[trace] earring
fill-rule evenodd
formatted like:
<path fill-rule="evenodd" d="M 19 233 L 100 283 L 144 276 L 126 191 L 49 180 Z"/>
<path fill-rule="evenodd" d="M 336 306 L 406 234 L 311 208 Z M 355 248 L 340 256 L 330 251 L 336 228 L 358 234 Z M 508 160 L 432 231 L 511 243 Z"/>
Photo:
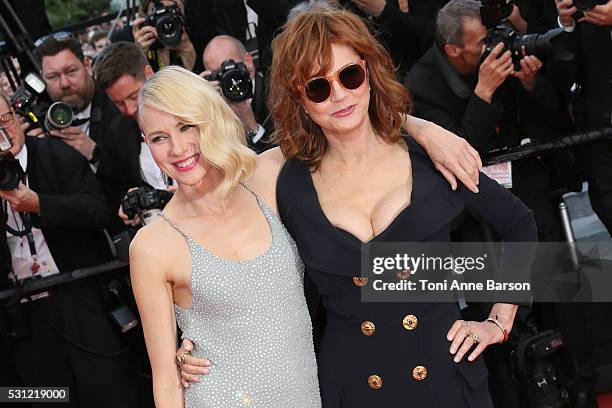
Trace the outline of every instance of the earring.
<path fill-rule="evenodd" d="M 165 172 L 161 171 L 161 174 L 162 180 L 167 190 L 170 184 L 169 183 L 169 179 Z"/>

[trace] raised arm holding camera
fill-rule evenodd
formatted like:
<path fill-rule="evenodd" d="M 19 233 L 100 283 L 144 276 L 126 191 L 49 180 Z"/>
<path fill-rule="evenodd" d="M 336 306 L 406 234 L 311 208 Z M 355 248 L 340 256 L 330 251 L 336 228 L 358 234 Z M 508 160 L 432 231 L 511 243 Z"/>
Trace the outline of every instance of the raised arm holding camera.
<path fill-rule="evenodd" d="M 202 58 L 206 70 L 201 75 L 212 83 L 224 97 L 232 109 L 240 119 L 247 131 L 247 140 L 250 147 L 258 153 L 269 148 L 270 144 L 266 137 L 272 133 L 273 127 L 265 101 L 266 96 L 265 81 L 262 73 L 256 70 L 252 56 L 240 41 L 228 35 L 221 35 L 213 38 L 205 47 Z"/>
<path fill-rule="evenodd" d="M 185 29 L 184 6 L 182 0 L 144 0 L 141 9 L 145 17 L 141 17 L 134 20 L 132 24 L 132 33 L 134 42 L 140 46 L 145 53 L 155 71 L 171 64 L 178 64 L 190 70 L 194 67 L 197 56 L 193 45 Z"/>
<path fill-rule="evenodd" d="M 98 163 L 100 155 L 109 133 L 108 125 L 119 113 L 102 90 L 96 87 L 91 74 L 91 65 L 89 60 L 85 59 L 79 41 L 68 33 L 56 33 L 40 40 L 35 52 L 41 62 L 42 76 L 46 84 L 47 93 L 53 101 L 61 101 L 74 111 L 74 123 L 60 130 L 53 129 L 49 132 L 51 136 L 59 138 L 80 152 L 92 165 L 94 170 Z"/>

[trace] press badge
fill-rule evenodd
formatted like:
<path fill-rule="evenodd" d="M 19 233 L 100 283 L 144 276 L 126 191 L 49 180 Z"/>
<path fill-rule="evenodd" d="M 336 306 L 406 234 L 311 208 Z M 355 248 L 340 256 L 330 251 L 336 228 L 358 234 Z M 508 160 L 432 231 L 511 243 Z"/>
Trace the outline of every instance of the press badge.
<path fill-rule="evenodd" d="M 483 167 L 482 172 L 492 179 L 494 180 L 504 187 L 508 189 L 512 188 L 512 169 L 511 162 L 504 162 Z"/>

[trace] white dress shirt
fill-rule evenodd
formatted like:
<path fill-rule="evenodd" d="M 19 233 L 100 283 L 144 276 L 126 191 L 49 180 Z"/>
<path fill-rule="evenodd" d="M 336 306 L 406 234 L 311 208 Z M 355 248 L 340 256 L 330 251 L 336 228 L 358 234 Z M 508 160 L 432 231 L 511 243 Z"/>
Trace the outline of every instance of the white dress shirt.
<path fill-rule="evenodd" d="M 139 159 L 141 175 L 144 181 L 154 188 L 161 190 L 166 190 L 167 188 L 161 175 L 161 171 L 153 159 L 150 149 L 146 142 L 142 138 Z"/>
<path fill-rule="evenodd" d="M 34 275 L 43 277 L 59 273 L 59 270 L 51 254 L 42 232 L 39 228 L 32 227 L 31 230 L 34 241 L 36 252 L 34 258 L 30 252 L 27 236 L 17 237 L 7 232 L 6 235 L 11 256 L 13 273 L 11 277 L 21 280 L 32 277 Z M 7 221 L 8 226 L 18 231 L 23 230 L 23 223 L 18 212 L 14 212 L 8 203 L 6 203 Z M 25 172 L 27 168 L 27 148 L 25 144 L 16 157 Z M 35 261 L 38 266 L 38 270 L 34 274 L 32 268 Z M 24 184 L 28 185 L 26 177 Z"/>

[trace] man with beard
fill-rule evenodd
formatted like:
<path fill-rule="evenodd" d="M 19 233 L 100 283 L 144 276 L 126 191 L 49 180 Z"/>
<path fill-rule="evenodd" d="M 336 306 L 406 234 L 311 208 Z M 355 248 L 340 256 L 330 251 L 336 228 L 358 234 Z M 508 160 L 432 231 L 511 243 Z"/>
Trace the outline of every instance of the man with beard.
<path fill-rule="evenodd" d="M 73 125 L 60 131 L 54 130 L 50 131 L 51 136 L 58 137 L 81 153 L 90 163 L 95 171 L 102 151 L 109 133 L 109 125 L 113 118 L 120 114 L 103 91 L 96 86 L 93 81 L 91 63 L 84 57 L 80 42 L 75 38 L 67 33 L 57 33 L 46 37 L 34 52 L 41 61 L 42 75 L 47 87 L 47 92 L 53 101 L 61 101 L 72 107 L 75 113 L 75 121 Z"/>

